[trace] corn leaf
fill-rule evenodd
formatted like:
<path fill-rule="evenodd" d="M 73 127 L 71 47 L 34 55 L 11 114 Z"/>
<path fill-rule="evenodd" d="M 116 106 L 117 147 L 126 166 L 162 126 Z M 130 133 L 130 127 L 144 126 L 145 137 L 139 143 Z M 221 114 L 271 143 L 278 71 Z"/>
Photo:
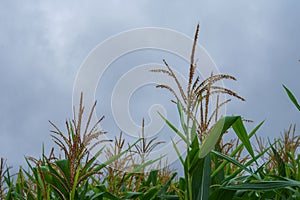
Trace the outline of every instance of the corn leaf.
<path fill-rule="evenodd" d="M 237 184 L 226 186 L 225 186 L 221 188 L 232 190 L 245 190 L 252 191 L 250 190 L 261 191 L 266 191 L 270 190 L 279 189 L 290 187 L 295 187 L 295 186 L 299 187 L 300 185 L 300 183 L 295 181 L 263 181 L 261 182 L 254 182 Z"/>
<path fill-rule="evenodd" d="M 223 117 L 216 122 L 216 123 L 209 134 L 205 139 L 201 147 L 199 152 L 199 156 L 200 158 L 204 158 L 215 146 L 221 135 L 222 134 L 229 129 L 232 124 L 240 117 L 238 116 L 226 116 L 228 117 Z"/>
<path fill-rule="evenodd" d="M 252 157 L 253 158 L 255 157 L 253 149 L 249 139 L 250 137 L 250 135 L 249 137 L 245 128 L 241 117 L 238 117 L 238 118 L 232 126 L 236 134 L 244 145 Z"/>
<path fill-rule="evenodd" d="M 298 110 L 300 111 L 300 106 L 297 100 L 291 91 L 284 85 L 283 86 L 284 88 L 291 101 L 292 101 Z"/>

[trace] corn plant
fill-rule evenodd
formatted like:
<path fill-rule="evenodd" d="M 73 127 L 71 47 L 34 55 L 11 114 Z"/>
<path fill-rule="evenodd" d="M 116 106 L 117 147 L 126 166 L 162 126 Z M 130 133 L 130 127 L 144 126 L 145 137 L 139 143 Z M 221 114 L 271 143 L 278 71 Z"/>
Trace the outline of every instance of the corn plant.
<path fill-rule="evenodd" d="M 112 162 L 120 157 L 133 146 L 102 163 L 98 163 L 96 159 L 103 150 L 105 148 L 101 148 L 95 155 L 91 156 L 89 152 L 99 144 L 105 142 L 110 142 L 107 140 L 98 140 L 99 136 L 106 133 L 105 132 L 97 130 L 97 125 L 103 120 L 103 116 L 92 128 L 89 128 L 90 120 L 95 108 L 96 102 L 92 107 L 86 126 L 82 128 L 82 119 L 84 110 L 83 103 L 83 98 L 81 94 L 78 116 L 77 118 L 74 113 L 74 119 L 71 121 L 66 121 L 67 134 L 64 134 L 54 123 L 50 122 L 55 129 L 52 133 L 52 137 L 54 141 L 58 146 L 62 152 L 64 157 L 57 158 L 52 151 L 49 156 L 42 155 L 42 159 L 37 159 L 30 157 L 26 159 L 30 170 L 30 172 L 20 169 L 14 191 L 14 196 L 20 198 L 22 197 L 28 199 L 84 199 L 101 198 L 105 196 L 114 200 L 115 196 L 109 193 L 106 188 L 93 186 L 89 183 L 95 181 L 96 177 L 101 175 L 104 168 Z M 92 146 L 91 142 L 96 139 L 97 140 Z"/>
<path fill-rule="evenodd" d="M 105 172 L 106 176 L 105 181 L 108 184 L 107 189 L 113 194 L 124 199 L 130 198 L 147 199 L 160 199 L 166 197 L 173 197 L 176 193 L 176 187 L 172 182 L 175 178 L 177 173 L 171 170 L 167 166 L 163 168 L 160 158 L 154 160 L 150 160 L 146 157 L 158 146 L 164 142 L 158 141 L 156 137 L 149 140 L 145 138 L 144 119 L 142 122 L 142 134 L 139 142 L 135 144 L 133 148 L 123 156 L 112 162 L 110 166 L 106 168 Z M 120 153 L 125 145 L 125 139 L 122 138 L 122 132 L 118 138 L 115 137 L 115 145 L 111 145 L 106 151 L 108 159 Z M 162 170 L 152 170 L 148 172 L 147 167 L 153 168 L 156 166 Z M 134 159 L 138 156 L 138 162 Z M 154 162 L 158 160 L 158 164 Z"/>
<path fill-rule="evenodd" d="M 184 178 L 179 179 L 179 188 L 182 193 L 178 196 L 184 199 L 231 199 L 237 197 L 260 197 L 265 198 L 269 196 L 284 197 L 284 195 L 276 195 L 276 192 L 290 188 L 299 187 L 298 182 L 287 180 L 270 179 L 270 176 L 261 177 L 261 167 L 255 172 L 250 165 L 258 165 L 257 159 L 261 158 L 269 149 L 273 149 L 273 144 L 255 156 L 250 140 L 263 122 L 258 125 L 255 129 L 248 134 L 244 126 L 241 116 L 227 116 L 219 118 L 218 113 L 219 108 L 229 102 L 229 100 L 216 104 L 215 109 L 211 111 L 209 116 L 209 105 L 211 96 L 223 93 L 237 98 L 243 100 L 238 94 L 226 88 L 214 84 L 224 79 L 236 80 L 235 78 L 226 74 L 212 75 L 201 82 L 199 76 L 194 77 L 196 64 L 194 58 L 199 29 L 199 24 L 197 27 L 191 54 L 188 83 L 186 93 L 172 69 L 164 59 L 165 69 L 156 69 L 151 71 L 156 72 L 163 73 L 173 78 L 180 93 L 176 93 L 174 88 L 167 85 L 158 85 L 157 87 L 169 90 L 175 97 L 181 125 L 183 132 L 180 132 L 177 128 L 161 115 L 166 122 L 186 144 L 186 158 L 181 156 L 174 142 L 174 147 L 184 168 Z M 230 155 L 226 155 L 222 153 L 222 136 L 231 126 L 241 143 L 237 148 L 231 151 Z M 239 155 L 244 147 L 251 157 L 248 156 L 240 162 L 234 158 L 239 158 Z M 225 166 L 236 166 L 226 173 Z M 238 190 L 245 190 L 242 193 Z M 243 172 L 247 174 L 242 176 Z M 261 192 L 265 190 L 270 192 Z M 210 187 L 212 183 L 214 187 Z"/>
<path fill-rule="evenodd" d="M 167 69 L 158 69 L 151 71 L 163 73 L 173 78 L 180 92 L 177 94 L 174 89 L 167 85 L 158 85 L 157 88 L 164 88 L 170 91 L 175 96 L 181 124 L 183 130 L 183 134 L 167 120 L 162 116 L 165 121 L 181 138 L 186 144 L 186 149 L 187 155 L 185 159 L 180 155 L 174 142 L 173 141 L 174 147 L 178 153 L 179 158 L 183 166 L 184 166 L 185 178 L 181 180 L 182 191 L 184 195 L 184 199 L 208 199 L 210 187 L 211 160 L 210 151 L 213 150 L 220 140 L 220 137 L 235 123 L 237 124 L 235 129 L 240 130 L 241 126 L 240 127 L 241 118 L 237 116 L 218 118 L 218 109 L 229 101 L 218 103 L 210 116 L 209 115 L 209 108 L 210 100 L 212 95 L 217 95 L 221 93 L 229 95 L 237 98 L 243 100 L 238 94 L 226 88 L 214 84 L 224 79 L 228 79 L 235 80 L 235 78 L 226 74 L 212 75 L 200 83 L 200 76 L 194 77 L 196 66 L 194 58 L 199 29 L 199 25 L 198 24 L 196 31 L 191 55 L 189 72 L 188 85 L 185 93 L 184 90 L 172 69 L 164 59 L 164 62 Z M 254 155 L 248 137 L 244 135 L 245 131 L 241 130 L 238 135 L 241 140 L 242 140 L 253 157 Z M 215 118 L 214 124 L 211 124 Z"/>

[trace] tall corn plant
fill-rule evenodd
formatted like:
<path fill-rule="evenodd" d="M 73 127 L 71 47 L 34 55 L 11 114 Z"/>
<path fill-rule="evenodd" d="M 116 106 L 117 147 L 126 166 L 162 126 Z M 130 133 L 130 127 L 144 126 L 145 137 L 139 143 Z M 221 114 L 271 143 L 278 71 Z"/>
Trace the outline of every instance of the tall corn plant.
<path fill-rule="evenodd" d="M 196 64 L 194 60 L 195 51 L 198 37 L 199 26 L 198 24 L 195 35 L 190 61 L 188 84 L 186 91 L 184 89 L 172 69 L 164 59 L 164 63 L 167 69 L 159 69 L 151 70 L 154 72 L 163 73 L 173 78 L 180 92 L 176 93 L 174 89 L 167 85 L 158 85 L 157 88 L 164 88 L 170 91 L 175 97 L 181 125 L 183 132 L 181 132 L 165 118 L 161 114 L 161 116 L 165 121 L 180 137 L 186 143 L 186 151 L 187 155 L 185 159 L 180 155 L 175 143 L 173 142 L 174 147 L 184 168 L 184 172 L 185 178 L 180 180 L 180 187 L 182 191 L 184 199 L 192 200 L 201 199 L 208 199 L 209 197 L 211 174 L 211 157 L 210 153 L 218 143 L 222 134 L 226 132 L 235 122 L 237 130 L 241 130 L 241 118 L 237 116 L 234 116 L 218 118 L 218 110 L 222 106 L 229 102 L 229 100 L 219 103 L 217 100 L 217 105 L 215 105 L 215 109 L 209 115 L 209 106 L 211 103 L 211 98 L 213 95 L 226 94 L 244 101 L 244 99 L 229 89 L 216 85 L 216 83 L 224 79 L 235 80 L 233 76 L 222 74 L 215 75 L 211 74 L 211 76 L 201 82 L 199 76 L 195 77 Z M 238 136 L 245 145 L 252 155 L 254 154 L 248 138 L 243 132 L 239 132 Z"/>
<path fill-rule="evenodd" d="M 106 133 L 101 130 L 97 130 L 97 126 L 103 119 L 103 117 L 95 124 L 90 128 L 90 120 L 95 108 L 96 102 L 92 108 L 88 120 L 85 126 L 82 125 L 84 108 L 83 105 L 83 98 L 81 93 L 78 115 L 77 117 L 74 111 L 74 119 L 71 121 L 66 121 L 67 134 L 64 134 L 54 123 L 50 122 L 55 129 L 52 133 L 53 140 L 58 146 L 63 153 L 64 157 L 63 159 L 56 159 L 52 161 L 49 159 L 45 159 L 46 162 L 38 160 L 36 163 L 38 173 L 45 187 L 43 187 L 44 191 L 44 197 L 49 196 L 46 191 L 49 186 L 53 192 L 62 199 L 72 199 L 82 197 L 81 193 L 85 193 L 84 186 L 88 181 L 91 176 L 101 172 L 99 171 L 101 167 L 95 162 L 98 155 L 101 153 L 102 149 L 95 155 L 91 156 L 89 152 L 99 144 L 106 141 L 104 140 L 98 140 L 99 136 Z M 95 139 L 96 141 L 92 146 L 91 144 Z"/>
<path fill-rule="evenodd" d="M 105 196 L 110 199 L 116 199 L 116 197 L 108 192 L 106 188 L 94 186 L 90 184 L 92 182 L 103 173 L 103 169 L 112 162 L 120 157 L 137 143 L 135 143 L 127 149 L 112 157 L 102 163 L 98 163 L 96 159 L 103 152 L 104 146 L 94 155 L 89 154 L 91 150 L 101 143 L 111 141 L 109 140 L 99 140 L 100 135 L 105 134 L 105 132 L 97 129 L 98 124 L 103 120 L 103 117 L 99 119 L 97 123 L 90 127 L 90 121 L 96 106 L 96 102 L 91 109 L 86 125 L 82 124 L 84 111 L 83 100 L 83 96 L 81 93 L 79 109 L 76 116 L 74 111 L 74 119 L 71 121 L 66 121 L 67 134 L 64 134 L 54 123 L 50 122 L 55 129 L 52 132 L 52 136 L 54 143 L 58 145 L 62 153 L 63 158 L 58 158 L 51 154 L 47 157 L 43 154 L 41 159 L 28 158 L 27 162 L 30 169 L 31 173 L 24 171 L 33 185 L 35 193 L 33 195 L 34 199 L 85 199 L 102 198 Z M 33 165 L 28 161 L 33 161 L 34 165 Z"/>

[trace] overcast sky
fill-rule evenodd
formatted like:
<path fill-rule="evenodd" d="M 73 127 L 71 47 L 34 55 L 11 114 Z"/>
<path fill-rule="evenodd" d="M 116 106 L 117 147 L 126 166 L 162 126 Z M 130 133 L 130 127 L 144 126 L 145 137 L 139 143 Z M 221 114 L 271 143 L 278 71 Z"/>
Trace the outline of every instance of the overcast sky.
<path fill-rule="evenodd" d="M 285 1 L 270 0 L 262 1 L 257 0 L 247 1 L 232 0 L 228 1 L 138 1 L 91 1 L 87 3 L 83 1 L 17 1 L 3 0 L 0 4 L 0 98 L 0 157 L 7 157 L 9 165 L 17 166 L 24 163 L 24 156 L 39 156 L 44 142 L 48 149 L 52 144 L 49 134 L 50 127 L 48 120 L 53 121 L 63 129 L 65 119 L 72 117 L 72 91 L 75 78 L 81 64 L 91 50 L 98 44 L 107 38 L 120 32 L 135 28 L 154 27 L 170 28 L 192 37 L 198 22 L 201 26 L 199 42 L 208 52 L 222 73 L 234 75 L 239 81 L 231 83 L 225 82 L 225 85 L 236 91 L 248 101 L 244 102 L 234 101 L 227 109 L 228 114 L 241 115 L 245 118 L 254 120 L 254 124 L 248 124 L 249 129 L 261 121 L 267 120 L 257 135 L 265 137 L 272 137 L 277 136 L 292 123 L 299 123 L 300 115 L 288 99 L 281 85 L 285 84 L 300 98 L 299 80 L 300 68 L 300 21 L 300 1 L 295 0 Z M 100 104 L 97 112 L 100 116 L 102 97 L 101 93 L 96 96 Z M 104 95 L 112 89 L 100 87 Z M 138 102 L 134 102 L 138 106 L 143 106 Z M 107 121 L 112 117 L 107 116 Z M 105 128 L 109 130 L 108 124 Z"/>

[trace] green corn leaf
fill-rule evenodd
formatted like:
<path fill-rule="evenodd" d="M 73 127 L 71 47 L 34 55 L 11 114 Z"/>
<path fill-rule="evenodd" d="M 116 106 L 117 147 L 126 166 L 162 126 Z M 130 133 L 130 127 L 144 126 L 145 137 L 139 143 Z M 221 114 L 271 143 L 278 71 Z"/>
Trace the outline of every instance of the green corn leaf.
<path fill-rule="evenodd" d="M 267 148 L 262 152 L 255 156 L 255 159 L 252 159 L 246 162 L 243 166 L 247 167 L 254 163 L 254 161 L 261 157 L 268 151 L 269 151 L 270 147 Z M 243 171 L 243 168 L 239 168 L 237 169 L 229 176 L 224 180 L 224 182 L 228 181 L 232 179 L 239 174 L 239 173 Z"/>
<path fill-rule="evenodd" d="M 135 199 L 139 197 L 144 193 L 141 192 L 126 192 L 126 195 L 121 199 L 125 200 L 130 199 Z"/>
<path fill-rule="evenodd" d="M 96 188 L 98 193 L 101 192 L 107 192 L 107 188 L 106 188 L 105 184 L 97 184 L 99 185 L 95 185 L 95 189 Z"/>
<path fill-rule="evenodd" d="M 244 165 L 240 163 L 236 160 L 233 158 L 228 156 L 216 151 L 212 150 L 212 154 L 213 153 L 218 156 L 224 159 L 237 166 L 244 170 L 250 174 L 257 179 L 260 180 L 260 178 L 249 169 Z"/>
<path fill-rule="evenodd" d="M 102 192 L 97 194 L 96 194 L 90 199 L 93 200 L 102 200 L 103 198 L 109 200 L 121 200 L 121 199 L 112 194 L 108 192 Z"/>
<path fill-rule="evenodd" d="M 180 138 L 184 141 L 185 141 L 186 144 L 188 144 L 188 141 L 185 135 L 180 132 L 176 127 L 161 114 L 158 112 L 158 113 L 168 126 L 179 136 L 180 136 Z"/>
<path fill-rule="evenodd" d="M 18 176 L 16 182 L 16 192 L 19 194 L 23 194 L 24 190 L 23 185 L 24 184 L 23 181 L 24 180 L 23 173 L 20 172 L 22 172 L 22 168 L 20 168 L 18 174 Z"/>
<path fill-rule="evenodd" d="M 55 162 L 61 171 L 64 175 L 64 177 L 68 180 L 66 181 L 70 182 L 70 163 L 68 159 L 61 159 L 63 160 L 58 160 Z"/>
<path fill-rule="evenodd" d="M 187 185 L 186 180 L 185 178 L 180 177 L 179 180 L 179 187 L 178 187 L 181 191 L 185 191 L 187 189 L 186 186 Z"/>
<path fill-rule="evenodd" d="M 163 195 L 159 196 L 160 198 L 161 199 L 166 199 L 177 200 L 181 199 L 176 195 Z"/>
<path fill-rule="evenodd" d="M 53 168 L 51 163 L 47 161 L 50 174 L 52 177 L 51 182 L 49 182 L 49 183 L 54 190 L 60 195 L 63 195 L 65 197 L 69 195 L 68 193 L 69 183 L 70 182 L 66 182 L 63 177 L 62 178 L 58 171 L 55 171 L 57 170 Z M 51 180 L 46 180 L 49 181 Z"/>
<path fill-rule="evenodd" d="M 253 149 L 249 139 L 250 137 L 250 135 L 249 137 L 245 128 L 241 117 L 238 117 L 238 118 L 232 126 L 236 134 L 244 145 L 252 157 L 253 158 L 255 157 Z"/>
<path fill-rule="evenodd" d="M 80 172 L 80 168 L 78 168 L 75 175 L 73 184 L 71 194 L 71 199 L 75 199 L 75 195 L 77 187 L 77 185 L 79 177 Z"/>
<path fill-rule="evenodd" d="M 196 132 L 196 122 L 197 121 L 193 120 L 193 123 L 191 131 L 191 138 L 192 136 L 191 141 L 192 141 L 191 148 L 199 148 L 199 145 L 198 136 Z"/>
<path fill-rule="evenodd" d="M 236 191 L 232 190 L 227 190 L 222 188 L 218 188 L 218 189 L 213 190 L 212 194 L 209 196 L 209 200 L 226 200 L 235 199 L 233 198 Z M 242 198 L 240 199 L 242 200 Z"/>
<path fill-rule="evenodd" d="M 152 187 L 148 189 L 147 192 L 145 192 L 143 196 L 139 198 L 142 200 L 150 200 L 155 199 L 155 198 L 157 195 L 159 191 L 159 188 L 157 187 Z"/>
<path fill-rule="evenodd" d="M 219 164 L 219 167 L 213 172 L 211 176 L 212 178 L 216 176 L 220 171 L 222 171 L 228 162 L 227 160 L 224 160 L 220 166 Z M 263 121 L 255 127 L 249 134 L 249 138 L 250 138 L 255 135 L 255 134 L 259 128 L 263 125 L 264 121 Z M 232 157 L 236 155 L 244 146 L 244 145 L 242 142 L 237 148 L 233 150 L 233 151 L 230 155 L 230 157 Z M 256 158 L 257 160 L 260 156 L 256 156 Z M 262 156 L 263 154 L 260 155 Z"/>
<path fill-rule="evenodd" d="M 195 146 L 194 148 L 190 149 L 187 153 L 186 164 L 184 165 L 189 166 L 188 170 L 190 173 L 194 173 L 193 172 L 197 167 L 201 161 L 201 158 L 199 158 L 199 153 L 200 151 L 199 146 Z M 197 138 L 194 138 L 194 140 L 197 140 Z M 190 164 L 187 163 L 189 162 Z"/>
<path fill-rule="evenodd" d="M 223 117 L 216 122 L 216 123 L 209 134 L 205 139 L 200 149 L 199 156 L 200 158 L 204 158 L 215 146 L 221 135 L 222 134 L 229 129 L 232 124 L 240 117 L 238 116 L 226 116 L 228 117 Z"/>
<path fill-rule="evenodd" d="M 104 150 L 105 146 L 103 146 L 92 158 L 88 161 L 82 169 L 81 172 L 82 175 L 86 174 L 90 168 L 94 163 L 94 162 L 102 152 Z"/>
<path fill-rule="evenodd" d="M 30 163 L 26 157 L 25 156 L 25 160 L 28 166 L 33 173 L 34 177 L 29 174 L 29 173 L 24 170 L 24 171 L 28 177 L 32 182 L 36 182 L 38 180 L 38 176 L 36 170 L 37 169 L 33 167 Z"/>
<path fill-rule="evenodd" d="M 211 161 L 210 154 L 209 154 L 204 158 L 198 158 L 198 159 L 200 162 L 191 174 L 192 176 L 192 199 L 195 200 L 208 200 L 210 191 L 210 181 L 211 165 Z"/>
<path fill-rule="evenodd" d="M 151 182 L 153 186 L 157 184 L 158 172 L 158 170 L 153 170 L 151 171 L 150 172 L 150 173 L 145 184 L 145 186 L 150 186 Z"/>
<path fill-rule="evenodd" d="M 190 134 L 188 132 L 188 127 L 186 126 L 188 126 L 185 122 L 184 117 L 180 103 L 178 101 L 177 106 L 177 107 L 180 119 L 181 125 L 184 131 L 185 135 L 186 135 Z"/>
<path fill-rule="evenodd" d="M 135 166 L 131 172 L 131 174 L 138 173 L 139 173 L 146 167 L 153 164 L 158 161 L 162 159 L 161 158 L 164 156 L 157 158 L 158 159 L 150 160 L 137 166 Z M 126 178 L 125 179 L 126 181 Z"/>
<path fill-rule="evenodd" d="M 297 100 L 291 91 L 284 85 L 282 85 L 284 88 L 291 101 L 292 101 L 298 110 L 300 111 L 300 106 Z"/>
<path fill-rule="evenodd" d="M 172 138 L 171 139 L 172 143 L 178 157 L 179 157 L 180 161 L 182 164 L 183 166 L 184 164 L 184 159 L 182 157 L 180 152 L 179 151 L 179 150 L 176 145 Z"/>
<path fill-rule="evenodd" d="M 222 188 L 232 190 L 244 190 L 253 191 L 251 190 L 260 191 L 266 191 L 270 190 L 279 189 L 290 187 L 295 187 L 295 186 L 299 187 L 300 185 L 300 183 L 295 181 L 263 181 L 261 182 L 255 182 L 236 184 L 227 186 L 223 186 Z"/>

